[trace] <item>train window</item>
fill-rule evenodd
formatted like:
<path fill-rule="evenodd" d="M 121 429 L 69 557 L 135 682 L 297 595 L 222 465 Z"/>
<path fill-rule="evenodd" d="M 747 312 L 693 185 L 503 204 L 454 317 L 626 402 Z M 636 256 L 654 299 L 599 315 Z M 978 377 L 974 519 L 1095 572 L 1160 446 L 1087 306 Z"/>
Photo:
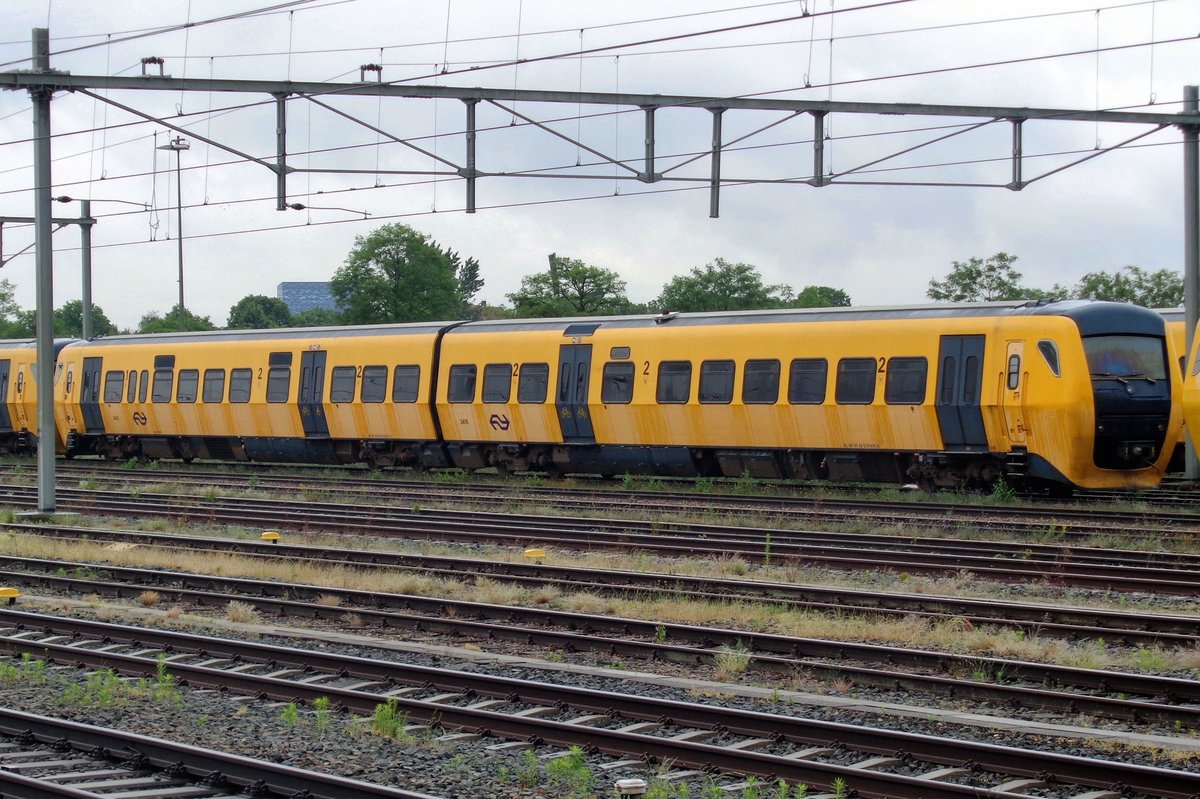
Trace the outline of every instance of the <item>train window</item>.
<path fill-rule="evenodd" d="M 451 365 L 450 372 L 450 379 L 448 393 L 448 400 L 452 403 L 470 403 L 474 401 L 477 371 L 477 367 L 472 364 Z"/>
<path fill-rule="evenodd" d="M 152 403 L 168 403 L 171 401 L 174 378 L 174 372 L 172 368 L 156 368 L 154 371 L 154 377 L 151 398 Z M 156 357 L 156 361 L 160 360 Z"/>
<path fill-rule="evenodd" d="M 266 398 L 268 403 L 285 403 L 289 400 L 291 368 L 286 366 L 271 366 L 268 370 Z M 290 362 L 291 353 L 284 353 Z M 276 354 L 270 355 L 273 359 Z"/>
<path fill-rule="evenodd" d="M 874 401 L 877 363 L 874 358 L 842 358 L 838 363 L 835 393 L 835 399 L 838 404 L 870 404 Z"/>
<path fill-rule="evenodd" d="M 686 404 L 690 397 L 690 386 L 692 367 L 690 361 L 665 361 L 659 364 L 657 392 L 657 402 L 661 404 Z"/>
<path fill-rule="evenodd" d="M 126 393 L 126 402 L 131 404 L 135 401 L 137 388 L 137 372 L 131 369 L 128 373 L 128 377 Z"/>
<path fill-rule="evenodd" d="M 223 400 L 226 376 L 224 369 L 206 369 L 204 373 L 202 399 L 203 403 L 219 403 Z"/>
<path fill-rule="evenodd" d="M 548 391 L 548 382 L 549 366 L 545 363 L 527 363 L 521 365 L 519 373 L 518 392 L 518 402 L 525 404 L 540 404 L 545 403 Z"/>
<path fill-rule="evenodd" d="M 943 359 L 941 374 L 942 374 L 941 393 L 938 403 L 940 405 L 951 405 L 955 404 L 953 395 L 955 384 L 955 378 L 957 359 L 951 356 L 948 356 Z"/>
<path fill-rule="evenodd" d="M 1055 376 L 1061 376 L 1059 356 L 1058 350 L 1055 342 L 1051 340 L 1040 340 L 1038 343 L 1038 349 L 1049 367 Z"/>
<path fill-rule="evenodd" d="M 896 357 L 888 360 L 885 387 L 885 403 L 890 404 L 921 404 L 925 401 L 928 365 L 925 357 Z"/>
<path fill-rule="evenodd" d="M 1006 383 L 1008 390 L 1016 390 L 1019 384 L 1020 374 L 1020 364 L 1021 360 L 1019 354 L 1014 354 L 1009 357 L 1007 369 Z"/>
<path fill-rule="evenodd" d="M 635 368 L 633 362 L 611 362 L 604 365 L 602 380 L 601 401 L 605 404 L 627 404 L 631 402 L 633 394 L 633 384 Z"/>
<path fill-rule="evenodd" d="M 392 401 L 396 403 L 413 403 L 417 400 L 419 384 L 420 369 L 419 365 L 399 365 L 394 368 Z"/>
<path fill-rule="evenodd" d="M 355 366 L 338 366 L 333 368 L 330 389 L 330 403 L 345 403 L 352 402 L 354 398 L 357 380 Z"/>
<path fill-rule="evenodd" d="M 176 398 L 178 403 L 195 403 L 197 399 L 199 380 L 199 371 L 194 369 L 180 370 Z"/>
<path fill-rule="evenodd" d="M 482 402 L 487 403 L 507 403 L 510 397 L 513 367 L 508 363 L 485 365 L 482 392 Z"/>
<path fill-rule="evenodd" d="M 973 405 L 977 403 L 976 391 L 978 382 L 978 357 L 973 355 L 965 358 L 964 363 L 963 394 L 962 393 L 963 404 L 969 405 Z"/>
<path fill-rule="evenodd" d="M 124 392 L 125 372 L 119 371 L 110 371 L 106 373 L 104 387 L 104 402 L 109 403 L 120 403 Z"/>
<path fill-rule="evenodd" d="M 790 365 L 788 395 L 788 401 L 792 404 L 821 404 L 825 401 L 828 372 L 828 362 L 822 358 L 793 359 Z"/>
<path fill-rule="evenodd" d="M 144 404 L 147 400 L 149 385 L 149 374 L 148 370 L 141 370 L 140 374 L 137 401 Z"/>
<path fill-rule="evenodd" d="M 610 358 L 614 360 L 621 360 L 630 358 L 631 352 L 631 348 L 627 346 L 620 346 L 610 348 Z"/>
<path fill-rule="evenodd" d="M 292 353 L 288 352 L 271 352 L 269 356 L 268 366 L 273 367 L 290 367 L 292 363 Z"/>
<path fill-rule="evenodd" d="M 360 400 L 364 403 L 382 403 L 386 397 L 387 387 L 388 370 L 386 366 L 378 365 L 376 366 L 364 366 L 363 371 L 363 377 Z"/>
<path fill-rule="evenodd" d="M 162 355 L 158 356 L 155 356 L 154 363 L 155 369 L 173 369 L 175 365 L 175 356 L 171 355 Z"/>
<path fill-rule="evenodd" d="M 743 404 L 774 404 L 778 401 L 780 374 L 780 361 L 773 359 L 768 360 L 750 360 L 746 362 L 743 380 L 742 398 Z"/>
<path fill-rule="evenodd" d="M 735 363 L 729 359 L 724 361 L 704 361 L 701 365 L 698 395 L 699 402 L 706 404 L 727 404 L 732 401 L 735 370 Z"/>
<path fill-rule="evenodd" d="M 253 371 L 247 367 L 239 369 L 232 369 L 230 373 L 229 398 L 230 403 L 244 404 L 250 402 L 253 375 Z"/>

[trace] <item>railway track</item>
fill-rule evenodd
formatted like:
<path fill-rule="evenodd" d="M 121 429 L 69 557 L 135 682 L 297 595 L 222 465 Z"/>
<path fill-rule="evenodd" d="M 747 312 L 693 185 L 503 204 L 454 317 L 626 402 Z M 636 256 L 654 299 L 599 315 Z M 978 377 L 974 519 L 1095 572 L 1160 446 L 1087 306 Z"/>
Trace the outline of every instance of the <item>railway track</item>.
<path fill-rule="evenodd" d="M 314 799 L 438 799 L 429 795 L 387 787 L 126 732 L 90 726 L 0 707 L 0 792 L 6 797 L 48 799 L 99 799 L 103 797 L 186 797 L 190 799 L 214 799 L 248 791 L 262 799 L 305 796 Z"/>
<path fill-rule="evenodd" d="M 983 541 L 731 527 L 727 525 L 644 522 L 636 520 L 581 519 L 530 514 L 421 510 L 244 497 L 211 499 L 189 495 L 150 494 L 128 495 L 116 492 L 63 489 L 58 492 L 60 509 L 111 515 L 165 517 L 206 524 L 216 523 L 506 546 L 540 545 L 582 550 L 638 550 L 679 557 L 735 555 L 750 563 L 772 562 L 846 570 L 877 569 L 912 575 L 943 576 L 967 572 L 980 579 L 1018 583 L 1034 582 L 1118 592 L 1132 591 L 1185 596 L 1200 595 L 1200 555 Z M 36 508 L 37 492 L 30 486 L 0 484 L 0 501 L 14 506 Z"/>
<path fill-rule="evenodd" d="M 0 649 L 53 662 L 143 676 L 155 675 L 165 663 L 172 676 L 188 686 L 235 691 L 269 699 L 313 703 L 322 696 L 353 712 L 370 713 L 382 703 L 391 703 L 417 721 L 451 731 L 450 739 L 477 736 L 582 748 L 618 758 L 671 763 L 673 768 L 712 769 L 768 777 L 825 789 L 842 782 L 863 797 L 919 796 L 941 799 L 978 796 L 981 790 L 996 798 L 1027 797 L 1053 785 L 1056 795 L 1107 799 L 1132 794 L 1188 799 L 1200 793 L 1200 774 L 861 726 L 808 720 L 803 717 L 691 703 L 392 662 L 242 641 L 8 611 L 0 611 Z"/>
<path fill-rule="evenodd" d="M 444 503 L 525 501 L 559 509 L 626 511 L 631 505 L 718 518 L 729 515 L 839 522 L 873 517 L 933 529 L 957 529 L 966 523 L 986 523 L 991 529 L 1053 536 L 1057 541 L 1070 542 L 1113 533 L 1136 537 L 1138 530 L 1152 528 L 1155 540 L 1200 540 L 1200 513 L 1156 510 L 1162 506 L 1149 499 L 1145 509 L 1130 511 L 1106 509 L 1101 513 L 1083 504 L 978 504 L 791 496 L 769 496 L 663 490 L 651 491 L 580 487 L 564 488 L 506 484 L 434 483 L 427 480 L 399 479 L 376 472 L 333 470 L 348 477 L 332 477 L 325 468 L 310 475 L 279 474 L 278 467 L 255 467 L 253 472 L 199 468 L 131 470 L 98 462 L 59 463 L 56 468 L 63 477 L 101 480 L 131 487 L 167 483 L 199 483 L 211 489 L 215 478 L 225 490 L 314 493 L 385 503 Z M 0 464 L 1 471 L 28 473 L 24 467 Z M 1113 492 L 1115 501 L 1129 501 L 1129 496 Z M 1200 490 L 1194 493 L 1200 503 Z"/>
<path fill-rule="evenodd" d="M 657 597 L 667 596 L 712 602 L 766 602 L 785 604 L 796 609 L 843 616 L 862 615 L 904 618 L 919 616 L 931 620 L 1020 629 L 1030 636 L 1059 637 L 1074 640 L 1090 639 L 1135 646 L 1200 647 L 1200 621 L 1193 616 L 1115 611 L 1056 605 L 879 592 L 784 583 L 695 577 L 681 575 L 519 563 L 473 558 L 407 554 L 378 550 L 323 547 L 277 543 L 265 548 L 259 540 L 161 534 L 96 528 L 14 524 L 6 527 L 15 532 L 80 541 L 108 541 L 195 552 L 232 553 L 269 560 L 288 559 L 321 563 L 326 566 L 390 571 L 401 570 L 457 581 L 471 581 L 481 574 L 500 582 L 536 588 L 553 585 L 565 591 L 585 591 L 605 595 Z"/>
<path fill-rule="evenodd" d="M 198 608 L 224 609 L 233 600 L 249 604 L 266 617 L 311 619 L 345 626 L 351 617 L 366 630 L 404 629 L 482 641 L 506 641 L 563 652 L 599 652 L 614 656 L 711 666 L 722 653 L 742 652 L 751 669 L 790 676 L 801 674 L 904 693 L 950 697 L 1010 708 L 1031 708 L 1188 729 L 1200 728 L 1200 683 L 1190 679 L 1067 667 L 1040 663 L 690 625 L 637 620 L 602 615 L 278 582 L 7 556 L 0 558 L 0 566 L 16 584 L 72 596 L 91 595 L 132 599 L 151 588 L 164 600 Z"/>

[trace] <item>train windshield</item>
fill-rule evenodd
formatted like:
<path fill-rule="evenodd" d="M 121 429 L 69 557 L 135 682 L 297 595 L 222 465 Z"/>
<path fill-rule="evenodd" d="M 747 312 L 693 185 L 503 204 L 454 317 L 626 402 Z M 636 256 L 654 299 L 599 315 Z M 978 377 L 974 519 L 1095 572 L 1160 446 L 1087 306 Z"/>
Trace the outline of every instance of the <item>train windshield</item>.
<path fill-rule="evenodd" d="M 1157 337 L 1124 335 L 1084 337 L 1083 344 L 1092 378 L 1107 378 L 1121 380 L 1135 379 L 1160 380 L 1166 378 L 1166 364 L 1162 339 Z"/>

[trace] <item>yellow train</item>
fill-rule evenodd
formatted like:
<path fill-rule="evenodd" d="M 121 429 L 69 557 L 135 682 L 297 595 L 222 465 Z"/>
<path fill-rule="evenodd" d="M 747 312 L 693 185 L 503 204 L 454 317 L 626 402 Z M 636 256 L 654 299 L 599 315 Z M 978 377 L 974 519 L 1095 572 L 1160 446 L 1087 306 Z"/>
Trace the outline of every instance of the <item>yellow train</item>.
<path fill-rule="evenodd" d="M 72 343 L 61 350 L 55 388 L 56 420 L 68 456 L 284 461 L 586 473 L 737 476 L 921 483 L 924 487 L 988 485 L 999 478 L 1030 485 L 1124 488 L 1157 485 L 1180 430 L 1179 384 L 1167 367 L 1178 355 L 1160 314 L 1122 303 L 1076 302 L 828 309 L 459 323 L 127 336 Z"/>
<path fill-rule="evenodd" d="M 12 454 L 27 455 L 36 452 L 38 433 L 37 398 L 36 341 L 0 341 L 0 454 Z M 54 342 L 55 354 L 59 353 L 71 340 L 61 339 Z M 63 451 L 65 441 L 61 436 L 55 444 L 59 452 Z"/>

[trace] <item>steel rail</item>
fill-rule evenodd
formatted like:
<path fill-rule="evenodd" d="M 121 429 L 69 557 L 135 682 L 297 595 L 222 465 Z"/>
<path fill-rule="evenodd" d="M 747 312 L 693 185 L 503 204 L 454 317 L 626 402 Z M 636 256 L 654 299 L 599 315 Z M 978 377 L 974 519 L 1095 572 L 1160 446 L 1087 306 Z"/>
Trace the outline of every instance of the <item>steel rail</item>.
<path fill-rule="evenodd" d="M 46 744 L 65 743 L 76 749 L 101 750 L 106 757 L 127 761 L 132 754 L 138 756 L 138 762 L 147 763 L 158 769 L 166 769 L 179 764 L 190 774 L 199 779 L 218 773 L 229 783 L 243 787 L 255 786 L 277 797 L 294 797 L 305 791 L 315 799 L 439 799 L 431 795 L 381 786 L 333 775 L 309 771 L 284 765 L 116 730 L 100 728 L 0 707 L 0 734 L 15 736 L 26 735 Z M 97 797 L 98 793 L 80 792 L 75 794 L 46 792 L 46 796 Z M 24 797 L 37 795 L 17 788 L 4 792 L 3 796 Z M 8 772 L 0 771 L 0 782 L 8 776 Z"/>
<path fill-rule="evenodd" d="M 1069 536 L 1074 525 L 1065 522 L 1083 522 L 1088 530 L 1113 529 L 1128 533 L 1130 527 L 1150 524 L 1182 526 L 1200 534 L 1200 514 L 1146 510 L 1131 511 L 1105 510 L 1075 506 L 965 504 L 927 501 L 900 501 L 865 498 L 843 499 L 820 497 L 747 495 L 674 491 L 648 491 L 579 487 L 565 488 L 459 483 L 440 485 L 427 481 L 398 479 L 374 473 L 369 477 L 353 467 L 340 467 L 348 476 L 342 479 L 330 478 L 327 467 L 320 467 L 321 476 L 272 475 L 280 468 L 268 465 L 238 466 L 255 471 L 251 474 L 213 470 L 198 466 L 174 470 L 136 471 L 95 462 L 94 467 L 77 462 L 59 464 L 66 474 L 97 474 L 116 481 L 206 480 L 215 476 L 232 483 L 244 483 L 251 489 L 264 486 L 294 488 L 316 487 L 325 490 L 381 495 L 388 491 L 401 493 L 405 498 L 415 494 L 422 499 L 474 497 L 493 500 L 499 495 L 548 500 L 571 505 L 628 507 L 635 504 L 674 502 L 707 510 L 773 512 L 794 516 L 798 513 L 836 511 L 861 515 L 865 509 L 888 515 L 917 515 L 920 520 L 946 523 L 1002 517 L 1034 519 L 1038 522 L 1055 522 L 1067 528 L 1062 532 Z M 1154 502 L 1155 492 L 1117 494 L 1121 500 Z M 1108 528 L 1096 525 L 1097 515 L 1108 521 Z M 820 484 L 821 490 L 838 489 L 838 484 Z M 1200 492 L 1189 492 L 1195 501 L 1200 502 Z"/>
<path fill-rule="evenodd" d="M 265 549 L 260 541 L 47 525 L 9 524 L 8 530 L 35 535 L 89 541 L 103 540 L 142 544 L 167 549 L 235 553 L 255 558 L 318 561 L 325 565 L 413 570 L 429 576 L 458 580 L 486 573 L 497 581 L 535 587 L 551 584 L 609 595 L 637 593 L 674 596 L 704 601 L 784 602 L 803 610 L 843 615 L 853 614 L 964 620 L 972 624 L 1019 628 L 1033 635 L 1150 645 L 1185 647 L 1200 644 L 1200 619 L 1190 616 L 1131 612 L 931 595 L 912 595 L 786 583 L 695 577 L 663 573 L 610 570 L 391 552 L 276 543 Z"/>
<path fill-rule="evenodd" d="M 1079 547 L 1028 542 L 982 541 L 896 535 L 743 527 L 727 524 L 589 518 L 454 510 L 423 509 L 419 511 L 383 506 L 365 507 L 361 504 L 242 498 L 210 498 L 193 495 L 156 494 L 166 500 L 215 508 L 244 505 L 266 509 L 290 510 L 299 505 L 305 508 L 345 514 L 352 511 L 359 518 L 409 520 L 419 517 L 425 523 L 442 519 L 502 522 L 507 530 L 519 523 L 530 527 L 533 532 L 544 531 L 549 524 L 556 530 L 585 530 L 591 532 L 613 532 L 628 536 L 640 535 L 659 539 L 672 532 L 720 542 L 732 547 L 748 543 L 747 551 L 754 553 L 764 547 L 764 536 L 772 535 L 771 546 L 799 545 L 815 550 L 824 544 L 843 546 L 855 543 L 874 548 L 895 549 L 941 556 L 981 557 L 983 551 L 989 559 L 1003 554 L 1016 560 L 1047 559 L 1055 563 L 1072 562 L 1129 568 L 1134 565 L 1146 568 L 1171 566 L 1188 570 L 1200 568 L 1200 554 Z M 126 495 L 116 492 L 80 491 L 76 494 L 67 489 L 82 502 L 89 496 L 99 499 L 120 502 Z M 1056 522 L 1055 533 L 1065 526 Z"/>
<path fill-rule="evenodd" d="M 941 765 L 963 766 L 1027 777 L 1052 775 L 1082 785 L 1106 788 L 1116 784 L 1166 797 L 1193 797 L 1200 788 L 1200 774 L 831 722 L 636 696 L 437 669 L 404 666 L 382 667 L 377 661 L 341 656 L 324 659 L 344 674 L 391 683 L 402 669 L 404 682 L 500 697 L 510 702 L 572 708 L 580 712 L 622 716 L 807 746 L 842 745 L 852 749 L 918 759 Z M 191 645 L 210 655 L 220 646 L 243 656 L 256 651 L 276 668 L 288 664 L 307 678 L 300 683 L 273 676 L 252 674 L 240 666 L 236 672 L 170 660 L 166 669 L 184 685 L 229 689 L 274 700 L 311 703 L 322 696 L 357 713 L 369 713 L 383 701 L 392 701 L 410 717 L 482 734 L 584 747 L 589 751 L 618 755 L 649 755 L 657 761 L 759 775 L 825 786 L 853 774 L 852 787 L 862 796 L 896 796 L 892 791 L 924 785 L 921 796 L 963 796 L 958 785 L 945 795 L 940 781 L 873 772 L 864 780 L 862 767 L 798 761 L 784 756 L 693 743 L 682 738 L 667 738 L 599 727 L 398 696 L 395 691 L 375 692 L 315 683 L 305 669 L 303 654 L 277 647 L 196 638 Z M 157 674 L 158 661 L 147 653 L 133 656 L 54 643 L 27 640 L 18 643 L 25 651 L 52 662 L 81 664 L 144 676 Z M 135 637 L 141 630 L 126 628 Z"/>
<path fill-rule="evenodd" d="M 722 650 L 741 649 L 750 654 L 750 665 L 761 670 L 790 675 L 802 670 L 827 678 L 900 691 L 926 692 L 958 698 L 1077 713 L 1141 723 L 1152 722 L 1200 726 L 1200 681 L 875 645 L 530 608 L 305 585 L 3 556 L 0 565 L 14 582 L 46 585 L 60 591 L 134 598 L 149 585 L 166 598 L 216 608 L 236 599 L 269 614 L 338 621 L 351 614 L 384 630 L 390 627 L 477 637 L 486 640 L 501 638 L 568 651 L 591 651 L 696 664 L 711 663 Z M 968 680 L 891 670 L 898 666 L 940 673 L 983 675 L 983 679 Z M 1071 692 L 984 681 L 987 677 L 1075 689 Z M 70 574 L 106 573 L 135 583 L 114 583 Z M 67 574 L 17 572 L 13 565 L 34 566 Z M 315 601 L 331 595 L 347 606 L 325 607 Z M 1110 696 L 1094 696 L 1079 691 L 1099 691 Z"/>
<path fill-rule="evenodd" d="M 1003 556 L 1017 560 L 1046 559 L 1056 563 L 1065 561 L 1128 568 L 1132 565 L 1154 568 L 1200 569 L 1200 554 L 1078 547 L 1044 543 L 967 540 L 887 534 L 843 533 L 822 531 L 743 527 L 731 525 L 621 519 L 617 520 L 506 513 L 502 514 L 456 509 L 453 513 L 455 519 L 468 518 L 481 521 L 503 519 L 511 526 L 520 520 L 538 531 L 546 522 L 553 522 L 556 529 L 581 529 L 649 535 L 659 538 L 670 532 L 705 537 L 719 537 L 720 541 L 749 543 L 748 551 L 752 553 L 764 546 L 765 535 L 771 535 L 774 546 L 797 544 L 812 548 L 821 545 L 835 545 L 839 548 L 857 543 L 880 549 L 900 549 L 944 558 L 956 554 L 977 558 L 982 550 L 988 558 Z M 349 506 L 364 514 L 363 505 L 353 505 L 244 498 L 219 500 L 193 495 L 160 495 L 179 502 L 212 505 L 236 501 L 289 509 L 298 505 L 344 512 Z M 369 511 L 374 518 L 409 519 L 417 511 L 377 505 Z M 83 503 L 89 495 L 99 501 L 118 501 L 126 494 L 118 492 L 79 491 L 75 496 Z M 1039 532 L 1052 528 L 1055 535 L 1065 534 L 1069 529 L 1064 521 L 1043 519 Z M 424 521 L 446 516 L 450 512 L 423 508 L 420 513 Z M 950 521 L 943 514 L 921 520 L 940 525 Z M 0 491 L 8 490 L 15 499 L 21 496 L 20 487 L 0 486 Z M 461 502 L 463 498 L 442 493 L 440 499 Z M 1115 532 L 1115 527 L 1093 527 L 1093 531 Z M 628 508 L 628 500 L 621 500 L 621 508 Z"/>
<path fill-rule="evenodd" d="M 147 497 L 132 499 L 102 497 L 96 492 L 61 492 L 60 506 L 75 510 L 162 516 L 206 522 L 222 521 L 292 529 L 322 529 L 334 531 L 515 545 L 536 541 L 572 548 L 637 549 L 658 552 L 724 555 L 735 552 L 747 560 L 761 563 L 767 560 L 814 564 L 833 569 L 860 570 L 866 565 L 911 574 L 940 575 L 969 571 L 979 577 L 1011 582 L 1041 582 L 1116 591 L 1132 591 L 1200 595 L 1200 573 L 1186 568 L 1172 569 L 1087 563 L 1073 567 L 1056 561 L 1012 560 L 1010 566 L 998 566 L 995 557 L 886 552 L 875 548 L 827 548 L 784 541 L 750 541 L 707 537 L 696 527 L 698 536 L 675 542 L 663 535 L 580 530 L 575 538 L 559 527 L 532 527 L 502 513 L 487 521 L 451 521 L 448 514 L 437 520 L 421 514 L 410 514 L 406 520 L 393 513 L 365 512 L 357 506 L 308 503 L 301 512 L 281 501 L 208 501 L 186 496 L 156 495 L 157 507 L 148 506 Z M 32 503 L 29 491 L 8 494 L 10 501 Z M 546 519 L 530 517 L 545 525 Z M 314 517 L 329 514 L 323 521 Z"/>

